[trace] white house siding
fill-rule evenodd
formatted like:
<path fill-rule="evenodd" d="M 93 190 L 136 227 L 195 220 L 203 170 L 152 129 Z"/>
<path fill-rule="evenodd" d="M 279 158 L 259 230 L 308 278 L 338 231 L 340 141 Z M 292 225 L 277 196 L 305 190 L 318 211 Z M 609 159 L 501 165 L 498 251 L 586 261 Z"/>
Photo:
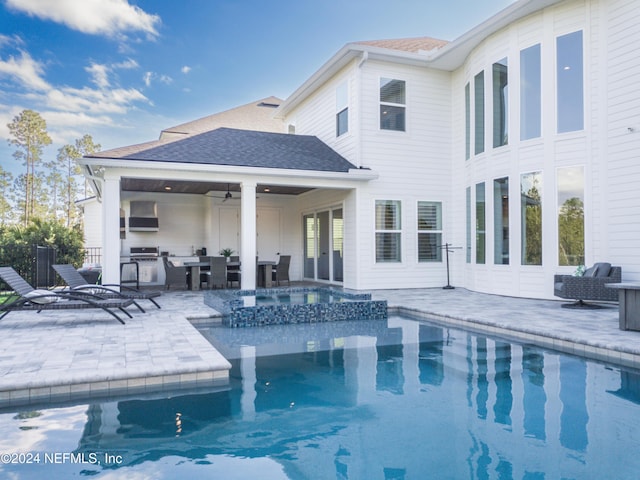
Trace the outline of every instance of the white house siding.
<path fill-rule="evenodd" d="M 370 61 L 363 64 L 361 74 L 362 100 L 362 164 L 379 173 L 379 179 L 370 182 L 359 190 L 357 210 L 361 221 L 359 228 L 360 246 L 358 253 L 359 269 L 359 288 L 370 289 L 396 287 L 401 288 L 441 286 L 447 282 L 444 258 L 442 263 L 418 262 L 417 247 L 417 201 L 435 201 L 443 203 L 443 242 L 452 241 L 446 237 L 452 226 L 449 210 L 451 203 L 451 108 L 449 91 L 450 73 L 423 68 Z M 375 263 L 375 222 L 374 209 L 376 200 L 401 200 L 402 228 L 402 263 Z M 380 78 L 392 78 L 406 81 L 406 132 L 380 130 L 379 125 L 379 98 Z"/>
<path fill-rule="evenodd" d="M 131 247 L 159 247 L 161 251 L 167 251 L 176 256 L 190 256 L 196 250 L 207 246 L 206 210 L 207 211 L 205 198 L 191 195 L 157 193 L 121 192 L 121 208 L 125 209 L 126 226 L 126 238 L 121 241 L 121 250 L 124 255 L 128 255 Z M 143 232 L 129 231 L 129 219 L 130 203 L 134 200 L 156 201 L 157 205 L 159 228 L 158 232 Z"/>
<path fill-rule="evenodd" d="M 84 246 L 90 248 L 100 247 L 102 244 L 102 234 L 103 230 L 102 225 L 102 206 L 95 197 L 82 202 L 84 238 Z"/>
<path fill-rule="evenodd" d="M 286 119 L 285 124 L 295 125 L 295 134 L 308 135 L 313 135 L 329 145 L 340 154 L 358 166 L 357 157 L 357 121 L 358 103 L 357 64 L 353 61 L 330 79 Z M 336 89 L 345 82 L 347 86 L 349 115 L 349 131 L 336 139 Z"/>
<path fill-rule="evenodd" d="M 556 168 L 582 165 L 585 169 L 585 231 L 586 263 L 605 261 L 622 266 L 624 279 L 640 279 L 640 254 L 634 247 L 640 231 L 640 196 L 638 192 L 640 173 L 637 168 L 640 143 L 640 98 L 637 82 L 640 66 L 637 60 L 637 46 L 640 39 L 640 16 L 636 2 L 629 0 L 588 2 L 580 0 L 562 3 L 531 15 L 494 34 L 475 49 L 461 68 L 454 73 L 452 87 L 454 110 L 453 146 L 454 181 L 455 243 L 465 246 L 465 187 L 472 188 L 472 227 L 475 223 L 475 184 L 486 182 L 486 264 L 475 264 L 475 232 L 472 232 L 472 262 L 463 266 L 464 285 L 477 291 L 531 297 L 553 297 L 553 274 L 560 272 L 571 273 L 576 267 L 558 267 Z M 585 127 L 583 131 L 556 134 L 555 37 L 582 29 L 584 42 L 584 90 Z M 521 266 L 519 192 L 520 174 L 534 171 L 543 171 L 543 266 Z M 542 138 L 519 141 L 519 51 L 540 42 L 542 50 Z M 465 161 L 464 86 L 481 70 L 485 70 L 485 152 Z M 492 141 L 491 65 L 506 56 L 509 64 L 509 145 L 493 149 Z M 493 201 L 491 189 L 493 180 L 508 175 L 510 183 L 510 265 L 493 265 Z"/>
<path fill-rule="evenodd" d="M 638 84 L 640 69 L 638 50 L 640 39 L 640 11 L 637 1 L 627 0 L 601 0 L 598 5 L 603 26 L 601 30 L 601 47 L 605 52 L 606 87 L 601 91 L 606 98 L 606 114 L 601 116 L 607 120 L 602 126 L 605 137 L 603 158 L 606 162 L 606 169 L 599 172 L 603 181 L 602 190 L 607 194 L 602 198 L 607 220 L 601 223 L 609 248 L 602 248 L 604 254 L 608 254 L 613 261 L 623 266 L 623 275 L 629 280 L 640 281 L 640 252 L 637 247 L 640 236 L 640 151 L 640 88 Z"/>
<path fill-rule="evenodd" d="M 296 133 L 316 135 L 356 165 L 374 170 L 380 177 L 349 194 L 345 199 L 345 287 L 363 289 L 444 285 L 446 278 L 444 263 L 417 263 L 417 201 L 438 201 L 443 203 L 444 233 L 449 229 L 447 210 L 450 205 L 451 178 L 450 149 L 451 112 L 449 90 L 449 73 L 367 60 L 361 65 L 353 63 L 314 94 L 289 115 L 289 119 L 295 119 Z M 375 263 L 374 209 L 375 200 L 391 200 L 402 201 L 402 263 Z M 406 132 L 384 131 L 379 129 L 379 86 L 381 76 L 406 80 Z M 349 135 L 335 139 L 335 87 L 345 80 L 349 81 Z"/>

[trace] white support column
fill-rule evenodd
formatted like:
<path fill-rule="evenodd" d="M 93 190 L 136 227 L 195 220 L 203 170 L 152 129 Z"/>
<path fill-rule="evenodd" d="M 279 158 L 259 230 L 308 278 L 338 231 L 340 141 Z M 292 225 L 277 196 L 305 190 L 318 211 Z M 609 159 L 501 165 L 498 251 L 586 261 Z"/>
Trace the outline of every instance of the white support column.
<path fill-rule="evenodd" d="M 241 182 L 241 259 L 241 290 L 254 290 L 256 287 L 256 257 L 257 253 L 256 230 L 256 182 Z"/>
<path fill-rule="evenodd" d="M 120 191 L 120 176 L 115 177 L 106 177 L 104 180 L 102 196 L 103 228 L 102 263 L 102 284 L 120 284 L 120 278 Z"/>

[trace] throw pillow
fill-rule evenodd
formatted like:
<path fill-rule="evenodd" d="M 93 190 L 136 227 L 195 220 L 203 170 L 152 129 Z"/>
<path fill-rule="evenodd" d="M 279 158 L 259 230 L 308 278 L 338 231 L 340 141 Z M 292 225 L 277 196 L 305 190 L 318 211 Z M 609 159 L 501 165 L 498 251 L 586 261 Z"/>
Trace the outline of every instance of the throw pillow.
<path fill-rule="evenodd" d="M 40 290 L 36 289 L 26 294 L 25 297 L 29 299 L 32 303 L 41 304 L 45 304 L 52 303 L 58 301 L 59 297 L 53 293 L 47 290 Z"/>
<path fill-rule="evenodd" d="M 595 277 L 597 273 L 598 267 L 599 266 L 595 265 L 593 266 L 588 268 L 585 272 L 583 276 L 586 277 Z"/>
<path fill-rule="evenodd" d="M 608 277 L 610 273 L 611 268 L 611 264 L 609 263 L 601 262 L 593 265 L 597 267 L 596 277 Z"/>

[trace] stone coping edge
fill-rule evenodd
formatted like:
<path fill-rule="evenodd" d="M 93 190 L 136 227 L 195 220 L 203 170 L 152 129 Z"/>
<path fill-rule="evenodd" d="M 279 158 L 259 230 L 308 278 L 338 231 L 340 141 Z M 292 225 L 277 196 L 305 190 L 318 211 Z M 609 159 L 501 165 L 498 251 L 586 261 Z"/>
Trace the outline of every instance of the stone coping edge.
<path fill-rule="evenodd" d="M 640 353 L 577 341 L 573 339 L 556 337 L 525 329 L 516 329 L 512 327 L 484 322 L 470 318 L 463 318 L 430 312 L 415 308 L 400 306 L 393 306 L 389 308 L 389 313 L 400 313 L 421 320 L 431 321 L 445 326 L 462 327 L 480 333 L 490 334 L 515 340 L 534 344 L 538 346 L 591 359 L 615 364 L 626 367 L 640 368 Z"/>

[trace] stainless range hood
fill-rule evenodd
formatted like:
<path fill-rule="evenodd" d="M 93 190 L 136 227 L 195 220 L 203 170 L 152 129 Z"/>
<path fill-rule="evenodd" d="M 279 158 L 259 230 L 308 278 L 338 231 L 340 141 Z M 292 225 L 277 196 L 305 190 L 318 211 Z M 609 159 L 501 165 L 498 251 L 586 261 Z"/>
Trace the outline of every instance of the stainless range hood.
<path fill-rule="evenodd" d="M 148 232 L 155 232 L 159 230 L 159 226 L 157 214 L 157 204 L 153 201 L 131 201 L 130 204 L 129 231 Z"/>

